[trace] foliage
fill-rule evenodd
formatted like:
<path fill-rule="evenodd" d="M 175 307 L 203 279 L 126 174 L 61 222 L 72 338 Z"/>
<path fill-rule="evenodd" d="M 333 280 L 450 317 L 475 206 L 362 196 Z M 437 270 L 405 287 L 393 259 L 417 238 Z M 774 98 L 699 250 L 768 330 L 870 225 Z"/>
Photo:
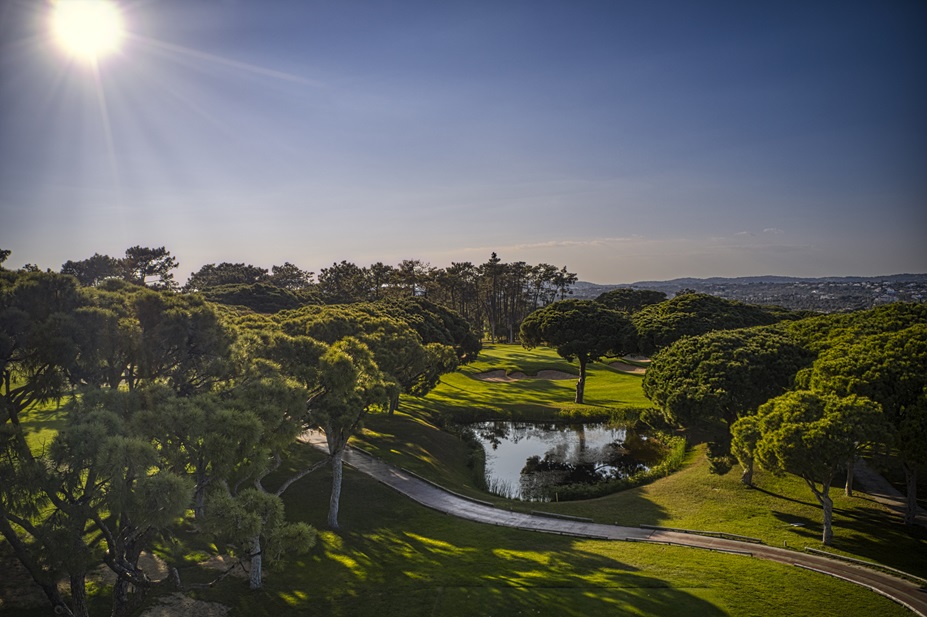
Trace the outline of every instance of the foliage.
<path fill-rule="evenodd" d="M 558 486 L 556 490 L 556 497 L 558 501 L 572 501 L 599 498 L 646 484 L 670 474 L 680 469 L 687 460 L 686 452 L 687 446 L 685 437 L 665 435 L 661 437 L 665 452 L 659 463 L 649 468 L 645 469 L 626 477 L 613 478 L 606 481 L 589 484 L 574 484 Z"/>
<path fill-rule="evenodd" d="M 136 284 L 163 290 L 171 290 L 176 289 L 177 285 L 173 279 L 173 270 L 177 268 L 179 264 L 165 247 L 150 248 L 138 246 L 127 248 L 123 262 L 126 273 L 126 280 Z M 149 281 L 153 276 L 155 281 Z"/>
<path fill-rule="evenodd" d="M 631 314 L 636 313 L 645 307 L 650 305 L 659 304 L 667 300 L 666 293 L 652 290 L 625 288 L 618 288 L 601 294 L 594 300 L 610 309 L 621 311 Z"/>
<path fill-rule="evenodd" d="M 283 332 L 292 336 L 305 336 L 331 344 L 350 336 L 361 341 L 373 352 L 378 369 L 383 373 L 392 412 L 398 405 L 400 392 L 422 396 L 433 388 L 442 374 L 453 371 L 458 366 L 453 347 L 436 342 L 423 345 L 422 339 L 406 320 L 415 323 L 415 316 L 400 308 L 390 309 L 382 303 L 376 304 L 359 303 L 352 305 L 310 306 L 278 316 Z M 436 313 L 426 323 L 420 320 L 418 324 L 430 336 L 445 340 L 453 340 L 454 334 L 443 326 Z M 424 319 L 424 313 L 420 310 L 417 317 Z"/>
<path fill-rule="evenodd" d="M 258 552 L 270 567 L 282 564 L 281 557 L 284 553 L 305 554 L 315 545 L 317 534 L 315 528 L 303 522 L 287 522 L 283 502 L 279 496 L 249 487 L 235 496 L 220 492 L 213 493 L 207 506 L 209 514 L 205 527 L 216 538 L 217 542 L 232 554 L 247 557 L 253 564 Z"/>
<path fill-rule="evenodd" d="M 79 261 L 67 261 L 61 268 L 61 273 L 73 276 L 84 286 L 95 286 L 109 278 L 124 278 L 125 268 L 123 261 L 109 256 L 96 253 L 89 258 Z"/>
<path fill-rule="evenodd" d="M 863 325 L 855 324 L 834 338 L 831 347 L 823 351 L 814 364 L 810 377 L 811 387 L 841 396 L 858 395 L 867 397 L 879 403 L 891 428 L 890 443 L 896 448 L 903 463 L 907 479 L 908 506 L 906 512 L 906 522 L 913 525 L 916 514 L 917 465 L 927 463 L 927 373 L 924 369 L 927 364 L 927 323 L 918 323 L 904 329 L 860 336 L 859 332 L 867 327 L 863 316 Z"/>
<path fill-rule="evenodd" d="M 165 247 L 154 248 L 135 246 L 127 249 L 123 258 L 115 258 L 97 253 L 87 259 L 76 261 L 69 260 L 62 265 L 61 274 L 73 276 L 85 287 L 98 286 L 112 279 L 119 279 L 135 285 L 144 286 L 160 290 L 174 290 L 178 288 L 172 271 L 178 267 L 178 262 Z"/>
<path fill-rule="evenodd" d="M 811 363 L 812 356 L 787 336 L 770 329 L 754 328 L 749 329 L 718 331 L 681 339 L 656 354 L 643 380 L 644 393 L 666 416 L 667 420 L 689 426 L 694 425 L 709 426 L 719 420 L 728 426 L 739 417 L 754 412 L 762 403 L 789 390 L 797 372 Z M 722 455 L 727 454 L 728 434 L 722 433 Z"/>
<path fill-rule="evenodd" d="M 184 288 L 186 292 L 203 291 L 216 287 L 230 285 L 249 285 L 264 281 L 269 277 L 267 269 L 243 263 L 235 263 L 223 262 L 218 264 L 207 264 L 201 267 L 198 271 L 191 273 Z"/>
<path fill-rule="evenodd" d="M 400 318 L 417 332 L 425 344 L 436 343 L 453 348 L 459 362 L 465 364 L 475 360 L 482 346 L 480 339 L 468 323 L 457 313 L 443 306 L 438 305 L 424 298 L 410 298 L 396 302 L 382 302 L 377 305 L 387 314 Z"/>
<path fill-rule="evenodd" d="M 627 351 L 629 338 L 630 324 L 620 313 L 610 310 L 592 301 L 562 300 L 534 312 L 523 321 L 520 332 L 520 340 L 527 349 L 543 344 L 554 348 L 560 356 L 569 361 L 578 360 L 580 369 L 576 389 L 575 403 L 583 403 L 587 363 L 597 361 L 606 355 L 621 355 Z"/>
<path fill-rule="evenodd" d="M 878 439 L 885 423 L 879 405 L 868 399 L 854 396 L 842 398 L 805 391 L 794 391 L 773 399 L 759 408 L 756 421 L 743 421 L 735 424 L 731 429 L 745 447 L 755 438 L 754 458 L 765 469 L 778 473 L 786 472 L 801 476 L 823 507 L 824 515 L 823 543 L 828 546 L 832 541 L 832 502 L 829 491 L 836 474 L 854 459 L 861 444 Z"/>
<path fill-rule="evenodd" d="M 388 386 L 374 359 L 374 355 L 364 343 L 348 336 L 330 347 L 322 357 L 319 364 L 320 386 L 312 396 L 308 405 L 310 427 L 324 431 L 332 463 L 333 478 L 328 524 L 332 528 L 337 530 L 342 478 L 342 455 L 350 437 L 362 430 L 364 417 L 374 405 L 385 403 Z"/>
<path fill-rule="evenodd" d="M 201 293 L 208 301 L 226 305 L 244 307 L 254 312 L 270 314 L 286 310 L 292 310 L 304 305 L 317 303 L 317 297 L 313 292 L 304 290 L 292 290 L 267 283 L 255 283 L 251 284 L 226 284 L 207 288 Z"/>
<path fill-rule="evenodd" d="M 682 293 L 669 300 L 646 306 L 634 314 L 632 318 L 638 337 L 639 351 L 648 356 L 686 336 L 696 336 L 717 330 L 728 330 L 774 324 L 789 315 L 780 310 L 767 307 L 754 306 L 703 294 L 691 293 Z"/>

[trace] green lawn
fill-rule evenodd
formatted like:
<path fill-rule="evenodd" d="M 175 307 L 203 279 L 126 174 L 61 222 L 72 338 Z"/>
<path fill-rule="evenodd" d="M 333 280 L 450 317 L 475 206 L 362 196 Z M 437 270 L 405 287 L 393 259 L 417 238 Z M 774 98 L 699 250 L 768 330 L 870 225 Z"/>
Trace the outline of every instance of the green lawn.
<path fill-rule="evenodd" d="M 822 606 L 827 606 L 826 614 L 904 616 L 903 608 L 867 590 L 798 568 L 737 556 L 684 548 L 585 540 L 513 530 L 467 522 L 431 511 L 350 469 L 346 471 L 340 532 L 322 531 L 318 545 L 308 555 L 290 561 L 283 570 L 268 574 L 263 592 L 248 592 L 244 581 L 227 579 L 213 589 L 195 592 L 199 598 L 233 606 L 233 615 L 264 616 L 287 614 L 358 616 L 477 615 L 653 615 L 657 616 L 788 615 L 822 615 Z M 329 474 L 320 473 L 300 481 L 288 496 L 288 516 L 312 523 L 324 531 Z"/>
<path fill-rule="evenodd" d="M 475 377 L 482 373 L 503 369 L 508 374 L 521 371 L 531 377 L 541 370 L 558 370 L 578 376 L 578 364 L 566 362 L 550 349 L 543 348 L 528 350 L 516 345 L 486 345 L 477 361 L 463 367 L 456 373 L 443 376 L 438 387 L 425 398 L 405 397 L 402 403 L 403 409 L 438 424 L 446 420 L 462 423 L 493 419 L 532 420 L 576 418 L 605 419 L 613 416 L 622 417 L 629 411 L 635 416 L 638 410 L 652 406 L 641 391 L 641 376 L 621 372 L 600 362 L 588 365 L 584 405 L 575 405 L 575 380 L 526 379 L 512 382 L 486 382 Z"/>
<path fill-rule="evenodd" d="M 348 468 L 342 493 L 341 532 L 332 532 L 325 525 L 331 477 L 327 469 L 305 477 L 285 493 L 289 518 L 314 524 L 321 532 L 318 545 L 306 555 L 285 560 L 281 569 L 267 573 L 265 590 L 250 593 L 244 580 L 227 578 L 213 588 L 191 592 L 198 598 L 231 606 L 233 616 L 326 615 L 346 616 L 489 615 L 758 615 L 906 615 L 905 609 L 863 588 L 798 568 L 744 557 L 679 547 L 584 540 L 471 523 L 429 510 Z M 702 445 L 694 449 L 684 470 L 644 486 L 595 500 L 545 504 L 511 502 L 482 493 L 474 481 L 471 448 L 452 434 L 437 427 L 447 415 L 458 421 L 489 418 L 535 420 L 571 417 L 632 417 L 648 403 L 640 391 L 641 378 L 598 366 L 589 373 L 587 406 L 572 405 L 572 381 L 488 383 L 471 378 L 474 374 L 500 368 L 532 374 L 544 369 L 572 369 L 548 349 L 527 351 L 513 346 L 489 346 L 478 362 L 443 380 L 441 385 L 425 399 L 405 398 L 396 416 L 370 416 L 364 437 L 353 442 L 456 491 L 518 509 L 542 509 L 625 525 L 649 524 L 721 531 L 758 537 L 773 545 L 820 547 L 820 511 L 807 487 L 797 478 L 756 474 L 758 490 L 741 487 L 737 469 L 722 477 L 708 474 Z M 911 530 L 866 497 L 845 498 L 835 489 L 835 550 L 927 576 L 927 537 L 922 528 Z M 188 530 L 177 535 L 181 545 L 164 544 L 159 552 L 180 568 L 185 582 L 204 582 L 210 576 L 185 562 L 182 555 L 191 550 L 207 551 L 206 538 Z M 292 468 L 323 455 L 300 445 L 289 462 Z M 52 434 L 60 418 L 47 414 L 48 424 L 32 436 L 39 441 Z"/>
<path fill-rule="evenodd" d="M 690 462 L 683 470 L 645 486 L 593 500 L 544 504 L 511 502 L 480 491 L 468 466 L 470 451 L 463 442 L 425 422 L 446 413 L 466 414 L 466 410 L 494 407 L 499 417 L 513 417 L 523 420 L 556 418 L 564 406 L 555 401 L 571 398 L 572 382 L 555 382 L 560 390 L 547 390 L 537 381 L 492 383 L 473 380 L 471 375 L 499 368 L 531 374 L 544 369 L 566 369 L 570 366 L 550 350 L 488 345 L 479 362 L 450 377 L 425 399 L 403 399 L 402 413 L 393 417 L 371 416 L 366 434 L 356 444 L 453 490 L 517 510 L 544 509 L 559 513 L 592 518 L 599 522 L 635 526 L 641 524 L 720 531 L 760 538 L 771 545 L 800 549 L 807 546 L 821 549 L 821 510 L 805 482 L 794 476 L 777 477 L 759 470 L 755 475 L 756 489 L 745 488 L 739 481 L 739 467 L 723 476 L 708 474 L 703 445 L 690 452 Z M 840 485 L 830 491 L 835 503 L 833 551 L 883 563 L 927 578 L 927 530 L 921 527 L 910 528 L 901 524 L 898 518 L 862 493 L 847 499 Z M 600 393 L 594 398 L 608 408 L 634 410 L 649 404 L 640 391 L 640 377 L 617 373 L 600 365 L 595 375 L 589 378 L 590 387 L 596 380 L 606 389 L 610 383 L 618 393 Z M 544 405 L 541 391 L 556 392 L 557 400 Z M 537 397 L 542 403 L 521 406 L 520 399 Z M 638 390 L 629 394 L 630 385 Z"/>

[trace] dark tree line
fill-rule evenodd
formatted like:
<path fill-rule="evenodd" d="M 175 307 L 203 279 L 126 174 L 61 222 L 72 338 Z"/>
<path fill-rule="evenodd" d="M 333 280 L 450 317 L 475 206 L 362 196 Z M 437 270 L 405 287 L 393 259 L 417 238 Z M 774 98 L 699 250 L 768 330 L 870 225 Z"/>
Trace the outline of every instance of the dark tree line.
<path fill-rule="evenodd" d="M 578 276 L 565 268 L 544 263 L 532 265 L 519 261 L 506 264 L 494 252 L 485 263 L 455 262 L 445 268 L 438 268 L 417 259 L 407 259 L 394 266 L 378 262 L 365 267 L 343 260 L 320 270 L 318 275 L 287 262 L 268 269 L 244 263 L 211 263 L 190 274 L 185 285 L 179 287 L 172 276 L 178 262 L 163 247 L 152 249 L 133 246 L 122 260 L 98 254 L 80 261 L 69 261 L 62 266 L 61 273 L 75 276 L 83 286 L 96 286 L 109 279 L 115 278 L 157 289 L 167 289 L 200 294 L 213 302 L 244 307 L 255 312 L 272 313 L 313 304 L 347 304 L 409 298 L 423 298 L 457 313 L 487 340 L 515 342 L 521 322 L 534 310 L 571 295 Z"/>
<path fill-rule="evenodd" d="M 56 614 L 87 616 L 87 574 L 102 563 L 115 574 L 112 615 L 132 615 L 152 588 L 167 581 L 153 581 L 138 560 L 160 535 L 171 533 L 191 508 L 195 524 L 222 551 L 230 551 L 249 565 L 251 587 L 262 586 L 261 570 L 287 552 L 307 550 L 315 540 L 314 528 L 287 520 L 281 496 L 300 479 L 326 463 L 333 471 L 328 524 L 338 527 L 341 455 L 349 438 L 362 428 L 367 413 L 395 411 L 399 394 L 423 395 L 436 385 L 440 375 L 475 357 L 481 342 L 459 315 L 419 297 L 342 306 L 308 305 L 270 315 L 229 310 L 204 300 L 203 295 L 168 291 L 163 280 L 146 280 L 153 268 L 140 267 L 134 273 L 92 278 L 94 285 L 81 285 L 75 276 L 49 272 L 0 270 L 0 533 L 47 597 Z M 268 475 L 280 471 L 301 434 L 310 429 L 323 431 L 329 446 L 329 456 L 265 485 Z M 35 422 L 61 404 L 63 421 L 53 437 L 39 444 L 33 437 Z"/>

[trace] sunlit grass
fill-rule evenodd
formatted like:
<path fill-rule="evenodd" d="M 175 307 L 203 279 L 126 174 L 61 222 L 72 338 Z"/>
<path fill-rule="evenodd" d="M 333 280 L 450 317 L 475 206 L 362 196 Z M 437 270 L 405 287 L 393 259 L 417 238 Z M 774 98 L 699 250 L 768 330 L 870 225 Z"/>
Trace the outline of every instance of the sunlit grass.
<path fill-rule="evenodd" d="M 889 616 L 906 614 L 904 609 L 868 591 L 831 578 L 779 564 L 692 549 L 584 540 L 520 531 L 468 522 L 429 510 L 349 468 L 345 477 L 340 532 L 323 531 L 318 546 L 308 555 L 287 563 L 285 568 L 267 573 L 265 591 L 248 593 L 244 580 L 225 580 L 214 589 L 195 592 L 200 598 L 230 605 L 234 614 L 259 616 L 284 614 L 409 616 L 426 615 L 555 615 L 582 616 L 598 614 L 666 615 L 820 615 L 822 605 L 832 614 L 876 614 Z M 324 528 L 330 475 L 322 471 L 296 483 L 287 494 L 288 516 Z M 299 456 L 317 456 L 309 451 Z"/>
<path fill-rule="evenodd" d="M 476 524 L 430 510 L 350 469 L 346 471 L 338 533 L 325 525 L 331 477 L 327 468 L 298 481 L 285 494 L 288 519 L 311 523 L 320 530 L 317 546 L 307 555 L 286 559 L 266 572 L 264 591 L 249 592 L 246 581 L 229 577 L 210 589 L 191 589 L 192 596 L 230 606 L 234 615 L 275 616 L 294 614 L 350 616 L 485 615 L 553 615 L 582 616 L 598 614 L 662 615 L 820 615 L 824 606 L 829 614 L 893 616 L 907 614 L 903 608 L 863 588 L 790 566 L 687 548 L 584 540 Z M 772 545 L 820 546 L 820 510 L 806 486 L 796 478 L 757 473 L 758 490 L 740 486 L 738 469 L 724 476 L 708 475 L 702 447 L 691 452 L 684 470 L 639 488 L 595 500 L 529 506 L 624 525 L 646 524 L 722 531 L 758 537 Z M 401 414 L 368 418 L 368 431 L 357 444 L 455 490 L 506 505 L 508 501 L 485 494 L 473 482 L 471 451 L 463 441 L 429 422 L 449 412 L 495 403 L 499 418 L 546 419 L 563 416 L 560 401 L 544 402 L 550 393 L 572 400 L 573 383 L 533 381 L 491 384 L 469 376 L 506 362 L 512 371 L 565 370 L 568 365 L 548 351 L 496 346 L 478 363 L 447 379 L 427 399 L 404 399 Z M 835 550 L 895 566 L 923 576 L 927 573 L 927 543 L 923 531 L 907 529 L 878 505 L 862 497 L 845 498 L 835 492 Z M 184 583 L 204 583 L 217 576 L 192 564 L 213 550 L 210 539 L 186 524 L 174 543 L 164 538 L 158 553 L 179 569 Z M 605 369 L 597 401 L 619 406 L 624 399 L 646 407 L 638 378 Z M 51 440 L 64 415 L 47 408 L 29 420 L 41 426 L 29 438 Z M 298 446 L 276 478 L 324 455 L 306 446 Z M 94 598 L 95 605 L 105 610 L 105 589 Z M 525 364 L 515 363 L 525 352 L 535 359 Z M 620 394 L 606 392 L 609 382 Z M 513 391 L 508 385 L 533 386 Z"/>
<path fill-rule="evenodd" d="M 405 397 L 401 405 L 413 414 L 436 422 L 446 419 L 461 423 L 492 419 L 541 420 L 580 418 L 606 419 L 627 410 L 637 410 L 651 406 L 641 390 L 641 376 L 623 373 L 600 363 L 588 365 L 584 405 L 575 405 L 575 379 L 554 380 L 542 379 L 527 379 L 505 382 L 481 381 L 476 376 L 490 371 L 503 370 L 508 374 L 520 372 L 532 377 L 542 370 L 555 370 L 578 375 L 578 365 L 566 362 L 552 350 L 545 348 L 526 350 L 518 345 L 486 345 L 477 361 L 452 374 L 443 376 L 438 387 L 424 398 Z"/>
<path fill-rule="evenodd" d="M 60 400 L 48 401 L 34 406 L 20 415 L 20 421 L 26 437 L 27 443 L 32 451 L 38 453 L 46 451 L 60 430 L 66 425 L 66 405 L 71 397 L 65 397 Z"/>
<path fill-rule="evenodd" d="M 407 415 L 371 418 L 370 426 L 381 433 L 380 437 L 365 436 L 358 444 L 453 490 L 513 509 L 541 509 L 628 526 L 643 524 L 718 531 L 759 538 L 771 545 L 800 549 L 806 546 L 821 548 L 822 510 L 803 481 L 795 476 L 777 476 L 758 470 L 755 476 L 756 489 L 745 488 L 740 482 L 738 466 L 723 476 L 709 474 L 703 445 L 690 452 L 685 469 L 641 487 L 592 500 L 543 504 L 521 504 L 493 496 L 476 486 L 469 466 L 472 452 L 458 439 L 424 422 L 424 418 L 440 417 L 440 413 L 483 405 L 495 393 L 503 399 L 499 410 L 520 414 L 519 419 L 548 419 L 559 406 L 520 408 L 506 387 L 522 383 L 481 383 L 466 376 L 496 368 L 529 373 L 565 365 L 551 350 L 526 350 L 513 346 L 493 346 L 486 350 L 478 363 L 465 368 L 452 384 L 467 378 L 466 388 L 439 387 L 437 401 L 430 400 L 435 393 L 421 400 L 403 399 Z M 830 491 L 834 501 L 834 544 L 829 550 L 882 563 L 927 577 L 927 529 L 902 525 L 899 518 L 863 494 L 850 498 L 844 496 L 840 485 Z M 632 383 L 640 390 L 640 378 L 621 374 L 621 380 L 635 379 Z M 459 397 L 449 405 L 445 398 Z M 427 454 L 420 458 L 416 453 L 423 449 Z M 639 391 L 637 400 L 647 401 Z M 401 444 L 416 444 L 407 449 Z"/>

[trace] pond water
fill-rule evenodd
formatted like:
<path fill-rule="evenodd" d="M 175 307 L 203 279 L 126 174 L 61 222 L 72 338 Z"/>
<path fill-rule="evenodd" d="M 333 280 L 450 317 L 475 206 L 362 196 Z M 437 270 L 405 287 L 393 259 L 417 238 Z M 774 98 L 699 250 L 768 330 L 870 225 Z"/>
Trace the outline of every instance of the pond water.
<path fill-rule="evenodd" d="M 578 424 L 495 422 L 485 422 L 468 425 L 482 445 L 486 453 L 486 483 L 490 492 L 510 498 L 537 501 L 555 500 L 557 487 L 572 484 L 591 484 L 616 478 L 629 476 L 658 462 L 663 455 L 663 447 L 645 435 L 627 428 L 598 424 Z"/>

